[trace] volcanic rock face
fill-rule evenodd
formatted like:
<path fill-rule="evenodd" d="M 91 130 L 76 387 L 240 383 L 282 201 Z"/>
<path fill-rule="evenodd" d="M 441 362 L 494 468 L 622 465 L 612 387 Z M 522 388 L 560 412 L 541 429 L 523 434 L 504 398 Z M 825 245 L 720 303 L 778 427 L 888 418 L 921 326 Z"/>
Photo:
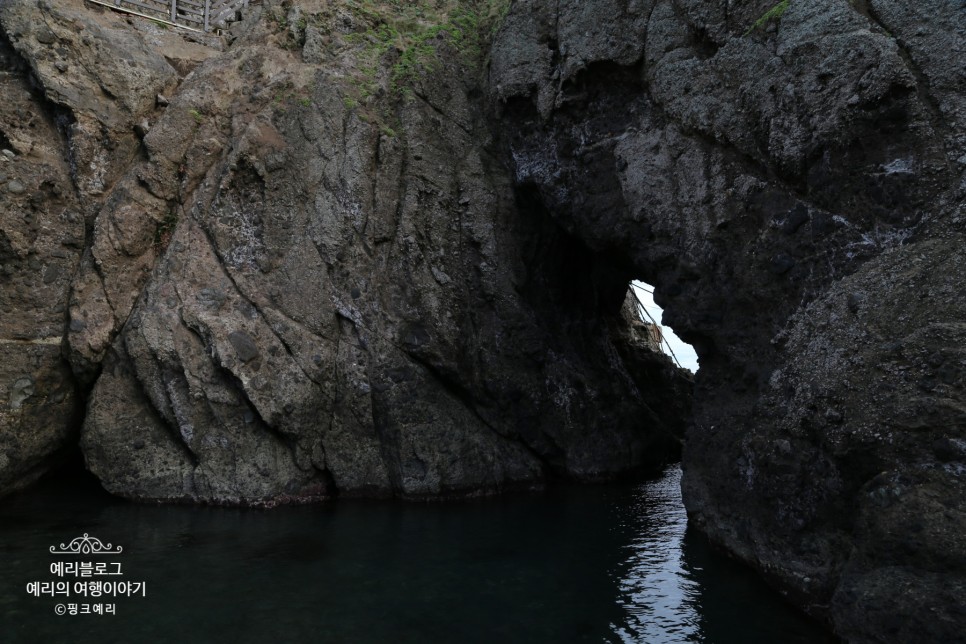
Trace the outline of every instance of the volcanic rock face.
<path fill-rule="evenodd" d="M 562 226 L 596 251 L 619 257 L 651 284 L 675 331 L 696 346 L 702 363 L 695 390 L 695 416 L 684 447 L 685 499 L 693 524 L 763 573 L 792 599 L 854 641 L 961 641 L 966 587 L 966 356 L 964 349 L 964 198 L 966 194 L 966 13 L 945 3 L 847 2 L 675 2 L 532 0 L 515 3 L 492 48 L 489 94 L 517 175 Z"/>
<path fill-rule="evenodd" d="M 57 116 L 29 86 L 27 69 L 5 38 L 0 38 L 0 124 L 0 203 L 2 222 L 0 229 L 0 327 L 0 429 L 0 490 L 14 489 L 29 483 L 44 472 L 45 465 L 71 438 L 70 428 L 78 402 L 68 363 L 61 357 L 61 344 L 70 278 L 77 266 L 84 243 L 84 222 L 71 186 Z"/>
<path fill-rule="evenodd" d="M 966 456 L 964 247 L 966 128 L 964 12 L 936 0 L 911 4 L 880 0 L 736 3 L 689 0 L 523 0 L 510 4 L 481 71 L 488 21 L 499 3 L 412 3 L 418 14 L 392 3 L 264 2 L 222 39 L 183 36 L 70 1 L 6 0 L 0 14 L 0 303 L 0 493 L 30 483 L 74 440 L 80 406 L 86 404 L 81 442 L 88 465 L 112 493 L 134 498 L 262 505 L 346 494 L 436 498 L 533 486 L 556 474 L 585 480 L 611 477 L 665 457 L 689 414 L 689 381 L 653 350 L 624 300 L 629 278 L 655 283 L 666 320 L 699 351 L 702 366 L 684 457 L 686 503 L 695 526 L 763 573 L 790 598 L 855 642 L 961 639 L 966 581 Z"/>
<path fill-rule="evenodd" d="M 133 125 L 154 109 L 156 93 L 172 85 L 177 76 L 161 54 L 147 46 L 129 25 L 96 20 L 77 3 L 58 4 L 6 3 L 0 8 L 0 92 L 0 265 L 0 451 L 0 494 L 26 485 L 57 462 L 57 455 L 76 442 L 79 417 L 84 405 L 63 347 L 67 328 L 80 331 L 87 322 L 76 318 L 67 320 L 72 288 L 76 299 L 79 276 L 86 272 L 98 279 L 92 268 L 99 259 L 89 246 L 90 231 L 108 186 L 114 183 L 138 153 L 139 144 Z"/>
<path fill-rule="evenodd" d="M 427 24 L 422 6 L 401 33 L 391 6 L 267 2 L 234 27 L 223 52 L 215 39 L 187 40 L 155 25 L 67 2 L 7 2 L 0 15 L 7 40 L 3 59 L 25 102 L 39 114 L 34 149 L 18 134 L 22 117 L 5 113 L 0 125 L 28 175 L 10 175 L 27 187 L 7 199 L 27 203 L 45 175 L 56 179 L 38 201 L 49 243 L 18 238 L 31 232 L 31 219 L 10 206 L 3 210 L 4 270 L 15 277 L 1 286 L 5 303 L 43 343 L 4 340 L 6 397 L 0 430 L 0 491 L 20 483 L 56 447 L 68 444 L 76 390 L 88 391 L 81 443 L 88 466 L 112 493 L 138 499 L 254 504 L 309 501 L 334 495 L 445 497 L 540 485 L 549 475 L 598 480 L 661 462 L 678 448 L 689 403 L 690 379 L 653 348 L 625 301 L 630 271 L 565 234 L 528 190 L 515 190 L 484 116 L 479 63 L 489 3 L 446 3 Z M 18 338 L 12 320 L 4 319 L 3 338 Z"/>

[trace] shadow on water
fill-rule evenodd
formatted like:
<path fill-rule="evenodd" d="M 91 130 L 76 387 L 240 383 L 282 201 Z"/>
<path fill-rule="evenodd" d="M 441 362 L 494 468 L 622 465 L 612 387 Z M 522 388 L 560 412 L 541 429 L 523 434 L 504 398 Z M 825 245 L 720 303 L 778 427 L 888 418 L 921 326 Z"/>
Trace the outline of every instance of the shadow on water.
<path fill-rule="evenodd" d="M 679 491 L 680 470 L 670 467 L 661 479 L 636 485 L 558 488 L 542 494 L 448 504 L 341 502 L 323 506 L 255 510 L 130 504 L 107 496 L 93 485 L 55 479 L 33 490 L 0 501 L 0 623 L 4 642 L 222 641 L 415 642 L 829 642 L 823 632 L 784 605 L 750 573 L 710 549 L 699 536 L 687 532 Z M 33 597 L 26 593 L 27 582 L 56 580 L 50 569 L 54 561 L 71 558 L 51 555 L 48 548 L 86 533 L 124 547 L 124 553 L 101 558 L 122 563 L 125 580 L 147 582 L 147 596 L 116 599 L 116 615 L 54 615 L 55 604 L 107 602 L 83 597 Z"/>

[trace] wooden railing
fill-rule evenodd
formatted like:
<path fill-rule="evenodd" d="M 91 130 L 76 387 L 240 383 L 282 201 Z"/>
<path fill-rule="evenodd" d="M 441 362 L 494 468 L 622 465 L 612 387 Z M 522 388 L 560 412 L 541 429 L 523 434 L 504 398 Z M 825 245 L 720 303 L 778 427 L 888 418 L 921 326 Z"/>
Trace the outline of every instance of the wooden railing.
<path fill-rule="evenodd" d="M 187 29 L 206 32 L 223 27 L 235 20 L 237 12 L 248 4 L 250 0 L 89 0 L 91 2 L 167 24 Z"/>

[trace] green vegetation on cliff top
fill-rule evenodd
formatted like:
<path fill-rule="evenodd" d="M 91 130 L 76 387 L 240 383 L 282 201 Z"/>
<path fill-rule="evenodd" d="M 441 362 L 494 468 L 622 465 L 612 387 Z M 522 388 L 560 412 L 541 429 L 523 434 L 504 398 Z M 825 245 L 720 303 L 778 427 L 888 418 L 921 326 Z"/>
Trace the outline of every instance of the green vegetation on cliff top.
<path fill-rule="evenodd" d="M 345 41 L 359 46 L 359 60 L 364 77 L 360 87 L 363 99 L 373 91 L 380 65 L 389 53 L 394 54 L 390 72 L 390 90 L 396 97 L 404 97 L 410 92 L 415 81 L 423 74 L 436 68 L 441 47 L 445 47 L 459 56 L 465 64 L 474 65 L 482 60 L 485 45 L 509 8 L 509 0 L 484 0 L 468 1 L 424 0 L 420 1 L 392 0 L 377 2 L 366 0 L 351 0 L 345 4 L 368 26 L 365 30 L 345 35 Z"/>
<path fill-rule="evenodd" d="M 266 9 L 280 46 L 315 59 L 332 58 L 343 79 L 343 103 L 363 120 L 375 123 L 387 135 L 394 136 L 394 106 L 413 97 L 421 84 L 444 64 L 464 66 L 468 72 L 464 77 L 471 78 L 482 68 L 489 42 L 509 10 L 510 0 L 344 0 L 320 4 L 314 11 L 307 5 L 293 6 L 286 2 L 274 3 Z M 280 111 L 296 105 L 295 94 L 290 92 L 275 100 Z"/>

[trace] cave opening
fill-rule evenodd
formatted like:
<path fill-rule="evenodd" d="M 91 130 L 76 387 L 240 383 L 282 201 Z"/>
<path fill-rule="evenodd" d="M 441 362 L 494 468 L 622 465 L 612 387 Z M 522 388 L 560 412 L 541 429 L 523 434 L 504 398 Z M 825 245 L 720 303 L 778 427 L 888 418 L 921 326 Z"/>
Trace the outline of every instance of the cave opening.
<path fill-rule="evenodd" d="M 660 345 L 662 351 L 670 357 L 677 365 L 693 373 L 697 372 L 699 368 L 699 362 L 697 354 L 693 346 L 680 338 L 671 327 L 663 324 L 663 308 L 656 303 L 654 298 L 655 288 L 648 283 L 638 280 L 632 280 L 629 286 L 631 292 L 634 296 L 639 316 L 642 321 L 654 326 L 656 332 L 654 340 Z"/>
<path fill-rule="evenodd" d="M 75 443 L 61 453 L 56 465 L 43 475 L 42 480 L 46 482 L 65 483 L 87 489 L 106 493 L 95 475 L 87 469 L 85 459 L 79 443 Z"/>

